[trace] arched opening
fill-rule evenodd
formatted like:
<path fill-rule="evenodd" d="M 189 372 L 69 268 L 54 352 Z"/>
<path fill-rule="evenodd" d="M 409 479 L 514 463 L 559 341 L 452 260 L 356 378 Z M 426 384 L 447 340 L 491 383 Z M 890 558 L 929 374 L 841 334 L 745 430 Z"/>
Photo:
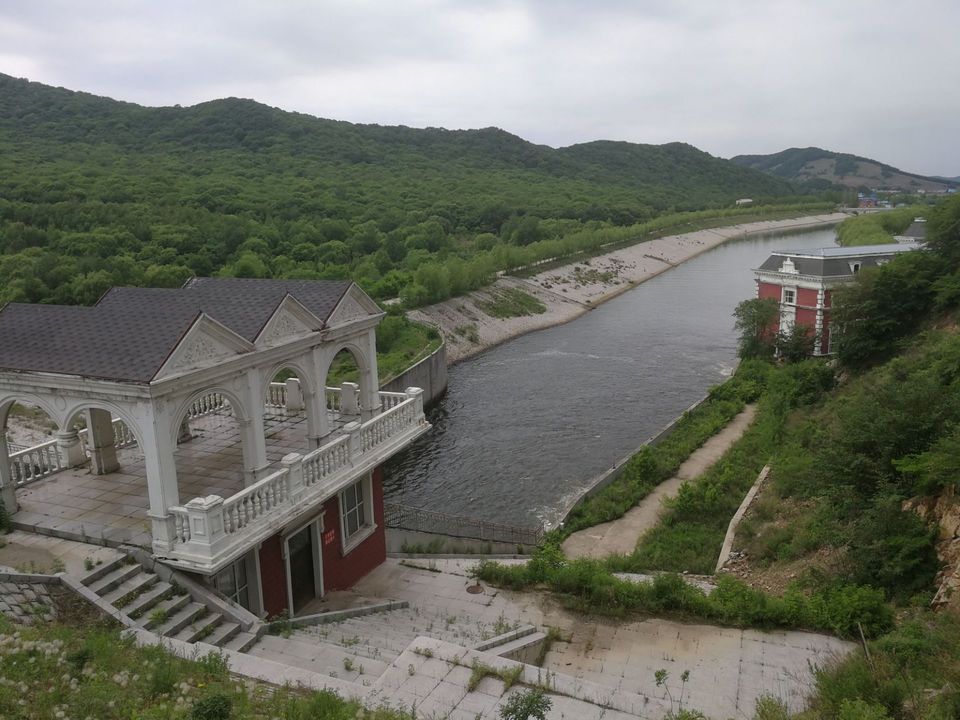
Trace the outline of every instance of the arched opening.
<path fill-rule="evenodd" d="M 315 408 L 311 407 L 313 400 L 312 386 L 306 372 L 291 364 L 285 364 L 275 369 L 265 388 L 264 401 L 263 429 L 268 463 L 272 465 L 279 462 L 285 455 L 293 452 L 304 453 L 309 447 L 308 439 L 317 437 L 322 423 Z"/>
<path fill-rule="evenodd" d="M 224 497 L 229 497 L 245 487 L 244 434 L 241 420 L 245 417 L 239 402 L 235 397 L 220 389 L 211 389 L 196 394 L 182 407 L 174 427 L 170 428 L 175 446 L 173 453 L 180 503 L 183 504 L 194 498 L 215 494 Z"/>
<path fill-rule="evenodd" d="M 2 476 L 3 484 L 7 487 L 8 499 L 12 499 L 12 488 L 20 487 L 53 474 L 68 466 L 62 460 L 57 440 L 60 428 L 51 411 L 37 402 L 24 399 L 9 399 L 0 408 L 0 417 L 6 453 L 5 470 Z M 13 508 L 7 506 L 8 510 L 12 512 Z"/>
<path fill-rule="evenodd" d="M 336 353 L 327 370 L 325 381 L 325 405 L 334 426 L 341 426 L 346 423 L 359 420 L 364 409 L 363 400 L 366 382 L 363 357 L 346 345 Z"/>
<path fill-rule="evenodd" d="M 97 475 L 108 475 L 143 462 L 142 443 L 135 424 L 121 416 L 121 412 L 114 408 L 97 404 L 84 404 L 67 410 L 68 418 L 64 425 L 65 430 L 58 435 L 62 449 L 82 464 L 88 464 L 91 473 Z M 71 461 L 70 466 L 75 467 L 79 463 Z"/>

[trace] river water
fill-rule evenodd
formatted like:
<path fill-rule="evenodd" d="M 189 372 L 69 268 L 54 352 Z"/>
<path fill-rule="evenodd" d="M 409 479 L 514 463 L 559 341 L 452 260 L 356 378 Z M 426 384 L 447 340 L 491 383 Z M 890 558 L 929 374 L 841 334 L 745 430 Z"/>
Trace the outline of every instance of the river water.
<path fill-rule="evenodd" d="M 753 272 L 774 249 L 816 249 L 834 244 L 834 229 L 775 234 L 729 241 L 628 291 L 567 324 L 524 335 L 450 368 L 448 392 L 428 416 L 435 428 L 388 464 L 385 480 L 386 500 L 448 513 L 525 526 L 554 523 L 567 504 L 595 477 L 650 438 L 732 372 L 737 352 L 732 312 L 738 302 L 756 295 Z"/>

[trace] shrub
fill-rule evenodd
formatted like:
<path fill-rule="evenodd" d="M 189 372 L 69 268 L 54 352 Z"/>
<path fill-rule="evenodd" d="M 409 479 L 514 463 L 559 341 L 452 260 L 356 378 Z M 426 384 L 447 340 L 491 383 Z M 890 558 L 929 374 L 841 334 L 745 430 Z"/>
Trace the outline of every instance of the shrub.
<path fill-rule="evenodd" d="M 514 693 L 501 708 L 499 717 L 503 720 L 545 720 L 546 714 L 552 707 L 552 702 L 550 698 L 546 697 L 543 691 L 538 688 Z"/>
<path fill-rule="evenodd" d="M 191 709 L 190 716 L 191 720 L 229 720 L 232 714 L 233 698 L 222 691 L 214 691 L 208 693 L 196 701 Z"/>

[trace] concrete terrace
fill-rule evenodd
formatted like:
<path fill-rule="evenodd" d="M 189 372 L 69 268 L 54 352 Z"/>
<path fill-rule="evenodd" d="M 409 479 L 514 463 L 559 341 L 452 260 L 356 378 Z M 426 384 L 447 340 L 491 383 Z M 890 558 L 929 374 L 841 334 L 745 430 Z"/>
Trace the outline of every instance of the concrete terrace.
<path fill-rule="evenodd" d="M 137 446 L 118 449 L 119 470 L 105 475 L 92 474 L 89 464 L 65 470 L 17 489 L 20 510 L 11 517 L 16 528 L 39 533 L 114 545 L 124 543 L 150 548 L 152 540 L 147 512 L 149 505 L 144 457 Z M 225 412 L 212 413 L 189 421 L 193 440 L 179 444 L 174 452 L 177 470 L 180 503 L 213 494 L 226 498 L 244 489 L 241 439 L 237 423 L 227 408 Z M 265 416 L 264 429 L 268 462 L 274 468 L 287 453 L 307 451 L 307 421 L 304 413 L 269 412 Z M 330 425 L 336 430 L 349 420 L 333 414 Z"/>
<path fill-rule="evenodd" d="M 467 573 L 476 560 L 424 559 L 409 560 L 389 559 L 348 591 L 332 593 L 311 608 L 314 612 L 390 599 L 408 602 L 410 607 L 296 630 L 288 640 L 266 637 L 250 650 L 251 654 L 370 685 L 380 673 L 402 664 L 416 638 L 425 636 L 466 647 L 520 625 L 530 624 L 542 629 L 557 627 L 566 641 L 554 643 L 544 658 L 543 669 L 623 695 L 637 694 L 650 702 L 642 716 L 660 718 L 669 706 L 664 688 L 656 686 L 654 674 L 659 669 L 668 670 L 672 695 L 678 697 L 681 673 L 690 670 L 690 680 L 684 691 L 684 706 L 704 711 L 710 717 L 752 717 L 756 700 L 767 694 L 783 699 L 794 712 L 802 709 L 813 682 L 812 669 L 850 651 L 855 645 L 826 635 L 792 631 L 761 632 L 650 618 L 619 621 L 602 618 L 585 618 L 570 612 L 547 593 L 517 593 L 484 586 L 481 594 L 466 592 L 474 582 Z M 436 708 L 429 695 L 440 690 L 421 689 L 417 699 L 414 687 L 401 687 L 400 698 L 409 703 L 416 699 Z M 343 658 L 356 670 L 345 674 Z"/>

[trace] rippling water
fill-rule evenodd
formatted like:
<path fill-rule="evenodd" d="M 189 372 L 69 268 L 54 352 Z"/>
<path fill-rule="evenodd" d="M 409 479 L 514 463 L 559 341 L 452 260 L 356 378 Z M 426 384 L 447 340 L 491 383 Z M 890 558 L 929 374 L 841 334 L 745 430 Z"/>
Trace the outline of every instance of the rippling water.
<path fill-rule="evenodd" d="M 450 368 L 448 394 L 429 414 L 435 429 L 391 462 L 386 473 L 386 500 L 443 512 L 520 525 L 554 521 L 566 504 L 596 476 L 652 436 L 733 371 L 737 347 L 731 312 L 739 301 L 755 296 L 753 272 L 774 249 L 810 249 L 832 245 L 835 237 L 833 229 L 794 234 L 778 234 L 731 241 L 650 280 L 569 323 L 522 336 Z"/>

